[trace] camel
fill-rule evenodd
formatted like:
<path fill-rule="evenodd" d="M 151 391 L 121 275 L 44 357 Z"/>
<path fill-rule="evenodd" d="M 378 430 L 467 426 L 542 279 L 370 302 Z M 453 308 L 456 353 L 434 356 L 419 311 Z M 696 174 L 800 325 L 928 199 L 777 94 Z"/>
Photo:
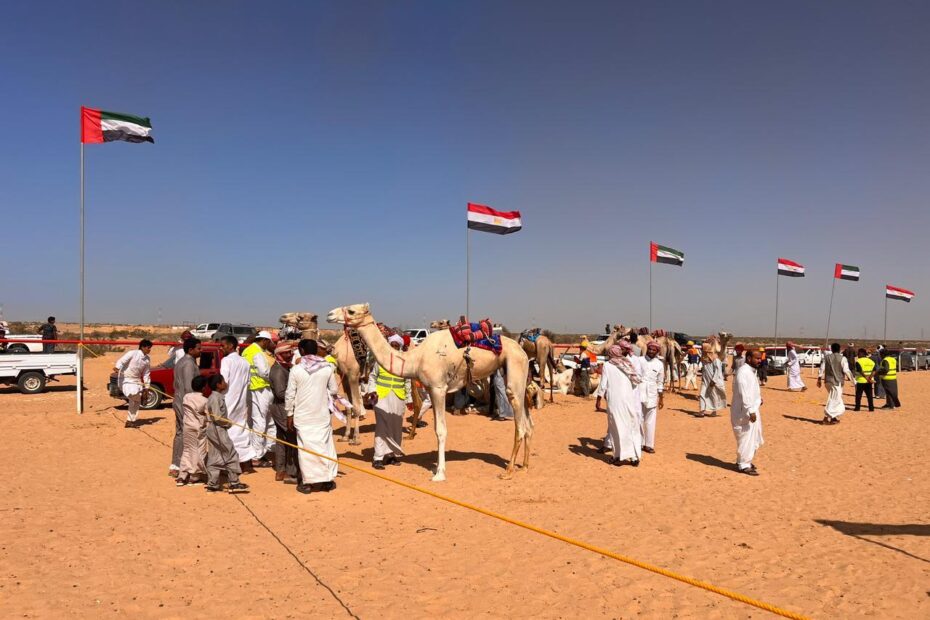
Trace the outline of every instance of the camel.
<path fill-rule="evenodd" d="M 444 403 L 447 393 L 460 389 L 469 382 L 487 378 L 499 368 L 506 367 L 507 391 L 514 409 L 515 434 L 511 458 L 501 478 L 508 479 L 513 476 L 516 461 L 521 445 L 525 451 L 521 471 L 528 472 L 533 423 L 525 404 L 526 386 L 529 367 L 528 358 L 518 343 L 510 338 L 501 337 L 503 351 L 498 355 L 486 350 L 472 347 L 464 349 L 457 349 L 450 332 L 445 330 L 432 333 L 417 347 L 405 353 L 392 349 L 376 325 L 368 303 L 333 308 L 328 314 L 327 322 L 345 325 L 347 329 L 355 329 L 373 354 L 379 365 L 391 373 L 401 377 L 418 380 L 429 392 L 432 404 L 438 446 L 437 468 L 431 480 L 438 482 L 446 479 L 445 445 L 447 434 Z"/>
<path fill-rule="evenodd" d="M 347 416 L 344 434 L 338 441 L 347 441 L 351 445 L 360 445 L 359 421 L 364 413 L 364 405 L 360 385 L 362 369 L 356 357 L 347 329 L 331 347 L 331 355 L 336 359 L 338 372 L 341 378 L 343 390 L 351 402 L 353 407 L 351 415 Z"/>
<path fill-rule="evenodd" d="M 588 345 L 587 350 L 596 355 L 604 355 L 609 348 L 623 338 L 631 335 L 633 331 L 631 328 L 627 328 L 621 325 L 614 325 L 613 329 L 605 342 L 596 345 L 592 344 Z"/>
<path fill-rule="evenodd" d="M 553 343 L 547 336 L 540 334 L 537 338 L 535 342 L 526 339 L 521 336 L 519 342 L 527 356 L 535 359 L 539 369 L 540 388 L 544 386 L 545 381 L 546 369 L 549 369 L 550 398 L 549 403 L 554 402 L 553 390 L 555 367 L 555 361 L 553 357 Z"/>
<path fill-rule="evenodd" d="M 441 319 L 430 322 L 430 328 L 433 330 L 449 330 L 451 327 L 450 321 L 447 319 Z"/>
<path fill-rule="evenodd" d="M 725 364 L 728 341 L 732 338 L 732 334 L 728 332 L 722 331 L 709 337 L 702 346 L 702 350 L 710 353 L 712 357 L 711 359 L 715 358 L 720 360 Z M 704 348 L 708 343 L 710 343 L 710 347 Z"/>

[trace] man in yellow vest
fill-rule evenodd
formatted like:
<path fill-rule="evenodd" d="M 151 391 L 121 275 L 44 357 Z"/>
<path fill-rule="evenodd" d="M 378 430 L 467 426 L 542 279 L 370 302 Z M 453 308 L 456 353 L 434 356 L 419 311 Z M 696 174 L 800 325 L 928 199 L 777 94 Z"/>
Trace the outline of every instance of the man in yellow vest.
<path fill-rule="evenodd" d="M 869 411 L 873 413 L 874 409 L 872 386 L 874 378 L 875 363 L 869 356 L 865 348 L 859 348 L 857 354 L 857 358 L 855 366 L 855 378 L 856 382 L 855 391 L 855 406 L 854 411 L 860 411 L 861 399 L 864 393 L 867 399 Z"/>
<path fill-rule="evenodd" d="M 254 455 L 252 465 L 256 467 L 270 467 L 272 463 L 264 458 L 272 451 L 276 429 L 271 409 L 274 397 L 270 381 L 270 366 L 265 353 L 272 345 L 271 333 L 261 330 L 256 336 L 254 342 L 244 349 L 241 355 L 250 365 L 249 391 L 251 404 L 251 415 L 252 429 L 267 436 L 251 433 L 251 444 Z"/>
<path fill-rule="evenodd" d="M 886 401 L 882 409 L 894 409 L 901 406 L 898 396 L 897 371 L 898 367 L 897 358 L 887 349 L 883 349 L 884 356 L 876 373 L 881 377 L 881 383 L 884 389 L 886 397 Z"/>
<path fill-rule="evenodd" d="M 374 407 L 376 423 L 375 428 L 373 467 L 380 470 L 389 464 L 400 465 L 399 457 L 405 455 L 402 448 L 403 428 L 403 418 L 409 393 L 409 381 L 393 374 L 376 363 L 369 377 L 367 399 L 372 400 L 376 395 L 377 399 Z M 388 344 L 399 353 L 403 345 L 403 338 L 395 334 L 388 338 Z"/>

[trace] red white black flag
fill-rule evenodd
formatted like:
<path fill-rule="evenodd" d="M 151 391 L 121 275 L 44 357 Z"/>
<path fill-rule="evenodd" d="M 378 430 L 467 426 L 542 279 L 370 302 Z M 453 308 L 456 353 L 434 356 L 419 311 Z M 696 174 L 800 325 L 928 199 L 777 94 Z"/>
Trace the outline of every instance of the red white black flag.
<path fill-rule="evenodd" d="M 909 303 L 915 295 L 914 292 L 902 288 L 886 285 L 886 298 L 904 301 Z"/>
<path fill-rule="evenodd" d="M 467 225 L 469 229 L 504 235 L 518 232 L 522 227 L 521 215 L 519 211 L 504 212 L 495 210 L 487 206 L 472 203 L 468 203 L 467 214 Z"/>
<path fill-rule="evenodd" d="M 778 270 L 778 275 L 782 276 L 797 277 L 805 277 L 805 268 L 800 264 L 790 260 L 782 258 L 778 258 L 777 268 Z"/>

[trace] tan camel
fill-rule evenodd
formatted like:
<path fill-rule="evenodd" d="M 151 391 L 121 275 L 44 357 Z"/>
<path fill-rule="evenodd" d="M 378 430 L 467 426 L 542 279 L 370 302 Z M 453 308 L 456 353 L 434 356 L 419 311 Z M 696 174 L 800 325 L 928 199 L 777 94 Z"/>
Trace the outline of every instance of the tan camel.
<path fill-rule="evenodd" d="M 717 334 L 712 335 L 706 340 L 704 344 L 710 343 L 710 347 L 702 347 L 704 352 L 707 352 L 711 354 L 713 358 L 719 359 L 723 363 L 725 363 L 728 343 L 732 336 L 729 332 L 722 331 Z"/>
<path fill-rule="evenodd" d="M 549 374 L 550 396 L 550 403 L 554 402 L 553 392 L 554 388 L 555 361 L 553 355 L 553 343 L 547 336 L 540 334 L 537 338 L 535 343 L 521 336 L 519 342 L 527 356 L 535 359 L 539 369 L 540 388 L 544 388 L 546 371 L 548 368 Z"/>
<path fill-rule="evenodd" d="M 526 385 L 529 366 L 528 358 L 518 343 L 506 337 L 501 338 L 503 349 L 500 355 L 479 348 L 457 349 L 449 331 L 438 331 L 431 334 L 415 349 L 405 352 L 392 349 L 376 325 L 368 304 L 357 304 L 333 309 L 329 312 L 327 320 L 357 330 L 379 364 L 389 372 L 401 377 L 419 380 L 429 392 L 432 404 L 438 447 L 437 467 L 432 481 L 442 481 L 446 479 L 445 445 L 447 433 L 444 404 L 447 393 L 460 389 L 469 382 L 487 378 L 500 367 L 506 367 L 507 391 L 514 409 L 515 432 L 513 450 L 503 478 L 511 478 L 520 447 L 524 447 L 524 459 L 521 471 L 528 471 L 533 422 L 525 406 Z"/>
<path fill-rule="evenodd" d="M 612 330 L 605 342 L 595 345 L 590 343 L 587 350 L 597 355 L 605 355 L 607 350 L 621 339 L 631 335 L 633 331 L 631 328 L 628 328 L 621 325 L 614 325 Z"/>
<path fill-rule="evenodd" d="M 364 414 L 364 404 L 361 392 L 360 383 L 363 377 L 361 375 L 362 371 L 351 344 L 348 332 L 341 335 L 331 347 L 331 355 L 337 360 L 337 369 L 341 379 L 344 393 L 348 396 L 353 408 L 352 414 L 347 417 L 344 434 L 338 441 L 348 441 L 350 445 L 357 445 L 361 443 L 359 438 L 360 434 L 359 427 L 360 419 Z"/>
<path fill-rule="evenodd" d="M 441 319 L 430 322 L 430 328 L 433 330 L 447 330 L 451 328 L 451 325 L 449 319 Z"/>

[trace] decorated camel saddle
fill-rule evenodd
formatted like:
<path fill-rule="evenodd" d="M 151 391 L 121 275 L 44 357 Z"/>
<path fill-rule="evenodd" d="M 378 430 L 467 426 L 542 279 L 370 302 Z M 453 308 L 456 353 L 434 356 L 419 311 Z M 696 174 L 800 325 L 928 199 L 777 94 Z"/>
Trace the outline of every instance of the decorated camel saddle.
<path fill-rule="evenodd" d="M 542 329 L 537 327 L 533 328 L 527 329 L 520 333 L 519 341 L 521 342 L 525 340 L 530 342 L 534 344 L 542 333 Z"/>
<path fill-rule="evenodd" d="M 500 334 L 493 334 L 493 324 L 488 317 L 476 323 L 469 322 L 463 315 L 457 324 L 450 327 L 450 332 L 457 348 L 474 347 L 491 351 L 497 355 L 501 354 L 502 348 Z"/>

